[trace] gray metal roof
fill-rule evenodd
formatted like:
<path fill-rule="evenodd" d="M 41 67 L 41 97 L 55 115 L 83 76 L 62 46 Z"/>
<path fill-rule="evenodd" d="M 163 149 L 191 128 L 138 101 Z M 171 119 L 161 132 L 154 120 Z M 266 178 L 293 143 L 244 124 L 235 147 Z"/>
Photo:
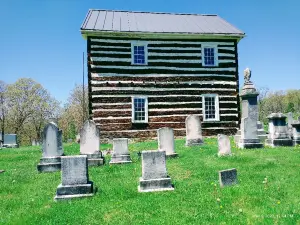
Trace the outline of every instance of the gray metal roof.
<path fill-rule="evenodd" d="M 129 32 L 139 32 L 162 33 L 181 33 L 204 34 L 214 34 L 235 35 L 239 35 L 243 36 L 245 33 L 238 29 L 217 15 L 184 14 L 163 13 L 143 12 L 122 11 L 102 10 L 96 10 L 90 9 L 81 27 L 81 31 L 106 31 Z"/>

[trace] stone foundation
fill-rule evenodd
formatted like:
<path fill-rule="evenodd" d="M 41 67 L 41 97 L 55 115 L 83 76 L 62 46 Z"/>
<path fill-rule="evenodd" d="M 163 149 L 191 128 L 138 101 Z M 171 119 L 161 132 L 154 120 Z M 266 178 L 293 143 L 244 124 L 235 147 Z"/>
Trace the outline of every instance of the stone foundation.
<path fill-rule="evenodd" d="M 94 195 L 93 190 L 93 184 L 94 183 L 90 182 L 86 184 L 64 185 L 60 184 L 57 188 L 56 196 L 55 196 L 54 200 L 65 200 L 75 198 L 87 197 L 92 196 Z"/>
<path fill-rule="evenodd" d="M 272 147 L 283 146 L 293 146 L 293 142 L 292 139 L 267 139 L 265 143 L 267 145 Z"/>

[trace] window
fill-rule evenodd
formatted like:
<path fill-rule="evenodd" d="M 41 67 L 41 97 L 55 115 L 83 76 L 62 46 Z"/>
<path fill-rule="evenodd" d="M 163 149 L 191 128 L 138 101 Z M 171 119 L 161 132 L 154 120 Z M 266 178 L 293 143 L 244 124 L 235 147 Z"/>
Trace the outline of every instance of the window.
<path fill-rule="evenodd" d="M 132 122 L 137 123 L 147 123 L 148 121 L 148 102 L 147 97 L 132 97 Z"/>
<path fill-rule="evenodd" d="M 219 106 L 218 95 L 214 94 L 205 94 L 207 95 L 202 95 L 202 105 L 203 121 L 219 121 Z"/>
<path fill-rule="evenodd" d="M 134 65 L 147 65 L 147 52 L 148 54 L 147 47 L 147 43 L 145 42 L 132 42 L 131 47 L 131 51 L 132 63 Z"/>
<path fill-rule="evenodd" d="M 216 66 L 218 65 L 217 54 L 217 46 L 211 45 L 204 45 L 202 48 L 202 65 L 205 66 Z"/>

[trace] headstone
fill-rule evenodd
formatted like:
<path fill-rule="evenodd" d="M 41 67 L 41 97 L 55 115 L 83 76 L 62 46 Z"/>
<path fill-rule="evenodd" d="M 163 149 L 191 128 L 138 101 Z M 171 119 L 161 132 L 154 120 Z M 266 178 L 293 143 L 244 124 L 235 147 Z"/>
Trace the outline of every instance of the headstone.
<path fill-rule="evenodd" d="M 128 163 L 132 163 L 130 155 L 128 148 L 128 139 L 126 138 L 117 138 L 113 139 L 113 151 L 111 159 L 110 164 L 119 164 Z"/>
<path fill-rule="evenodd" d="M 300 121 L 295 121 L 291 124 L 292 128 L 292 132 L 293 144 L 295 145 L 299 145 L 300 143 Z"/>
<path fill-rule="evenodd" d="M 4 136 L 3 147 L 8 148 L 18 148 L 19 146 L 17 142 L 17 135 L 15 134 L 4 134 Z"/>
<path fill-rule="evenodd" d="M 167 174 L 166 163 L 166 155 L 165 151 L 142 151 L 142 176 L 140 179 L 138 189 L 139 192 L 150 192 L 161 191 L 174 190 L 174 187 L 172 186 L 171 179 Z"/>
<path fill-rule="evenodd" d="M 43 136 L 42 155 L 42 159 L 41 157 L 40 162 L 37 167 L 37 168 L 39 172 L 52 172 L 57 171 L 61 169 L 61 156 L 63 155 L 62 136 L 62 131 L 58 129 L 58 127 L 53 123 L 48 123 L 50 124 L 46 125 L 43 131 Z"/>
<path fill-rule="evenodd" d="M 93 196 L 93 183 L 89 181 L 88 177 L 88 173 L 87 156 L 85 155 L 81 155 L 77 156 L 61 156 L 61 178 L 62 182 L 57 188 L 56 195 L 54 199 L 59 200 L 75 198 Z"/>
<path fill-rule="evenodd" d="M 240 127 L 241 136 L 237 146 L 240 148 L 259 148 L 263 147 L 263 145 L 258 137 L 257 128 L 258 115 L 258 111 L 257 96 L 260 94 L 256 90 L 253 84 L 250 80 L 251 76 L 251 72 L 248 67 L 244 72 L 245 82 L 240 95 L 242 102 L 242 108 L 241 129 Z"/>
<path fill-rule="evenodd" d="M 223 170 L 219 171 L 219 182 L 221 187 L 233 185 L 237 184 L 237 170 L 235 168 L 231 169 Z"/>
<path fill-rule="evenodd" d="M 268 138 L 266 141 L 266 145 L 273 147 L 278 146 L 292 146 L 293 144 L 292 140 L 288 132 L 288 127 L 286 123 L 286 116 L 282 113 L 272 113 L 268 116 L 269 122 L 269 131 Z"/>
<path fill-rule="evenodd" d="M 36 146 L 37 144 L 36 145 L 36 140 L 34 140 L 36 139 L 32 140 L 32 146 Z"/>
<path fill-rule="evenodd" d="M 81 140 L 80 145 L 80 154 L 85 155 L 87 155 L 88 161 L 88 165 L 91 166 L 98 166 L 103 165 L 104 161 L 102 154 L 100 150 L 100 132 L 94 121 L 90 120 L 87 120 L 84 124 L 80 131 Z"/>
<path fill-rule="evenodd" d="M 217 139 L 218 137 L 218 156 L 224 156 L 231 155 L 231 149 L 230 140 L 228 136 L 222 134 L 218 134 Z"/>
<path fill-rule="evenodd" d="M 175 152 L 175 144 L 174 137 L 174 133 L 172 128 L 165 127 L 157 130 L 158 138 L 158 150 L 161 151 L 165 151 L 167 157 L 175 157 L 179 155 Z"/>
<path fill-rule="evenodd" d="M 185 122 L 186 130 L 186 146 L 202 145 L 203 144 L 203 140 L 201 124 L 200 116 L 196 115 L 190 115 L 186 118 Z"/>

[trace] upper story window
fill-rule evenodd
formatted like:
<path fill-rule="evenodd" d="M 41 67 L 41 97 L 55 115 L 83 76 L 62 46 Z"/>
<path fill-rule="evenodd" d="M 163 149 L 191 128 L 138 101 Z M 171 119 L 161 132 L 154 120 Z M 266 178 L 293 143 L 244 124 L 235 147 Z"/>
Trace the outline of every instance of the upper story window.
<path fill-rule="evenodd" d="M 147 123 L 148 121 L 148 101 L 147 97 L 132 97 L 132 122 L 135 123 Z"/>
<path fill-rule="evenodd" d="M 215 45 L 203 45 L 202 50 L 202 65 L 205 66 L 217 66 L 218 64 L 217 50 L 217 46 Z"/>
<path fill-rule="evenodd" d="M 147 65 L 148 52 L 147 47 L 147 43 L 145 42 L 135 41 L 131 43 L 131 52 L 132 64 L 135 65 Z"/>
<path fill-rule="evenodd" d="M 202 95 L 202 105 L 203 121 L 219 121 L 219 104 L 218 95 L 216 94 L 204 94 L 206 95 Z"/>

